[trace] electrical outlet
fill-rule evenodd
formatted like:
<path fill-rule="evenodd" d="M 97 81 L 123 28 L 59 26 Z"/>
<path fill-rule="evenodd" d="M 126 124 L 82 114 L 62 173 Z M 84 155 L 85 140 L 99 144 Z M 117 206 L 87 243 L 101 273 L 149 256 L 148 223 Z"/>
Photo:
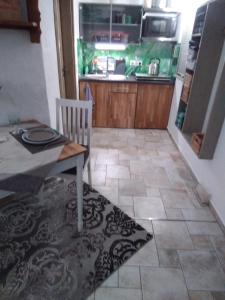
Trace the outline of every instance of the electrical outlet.
<path fill-rule="evenodd" d="M 130 66 L 136 66 L 136 61 L 135 60 L 131 60 L 130 62 Z"/>
<path fill-rule="evenodd" d="M 142 66 L 142 61 L 140 60 L 131 60 L 130 62 L 130 66 Z"/>

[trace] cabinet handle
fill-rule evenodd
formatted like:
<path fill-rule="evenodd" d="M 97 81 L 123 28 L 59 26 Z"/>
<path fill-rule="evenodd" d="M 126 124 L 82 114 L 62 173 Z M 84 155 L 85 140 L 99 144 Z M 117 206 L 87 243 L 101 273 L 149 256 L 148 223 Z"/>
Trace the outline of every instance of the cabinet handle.
<path fill-rule="evenodd" d="M 115 92 L 128 93 L 129 91 L 128 87 L 127 89 L 122 89 L 118 88 L 116 89 L 112 89 L 112 92 Z"/>

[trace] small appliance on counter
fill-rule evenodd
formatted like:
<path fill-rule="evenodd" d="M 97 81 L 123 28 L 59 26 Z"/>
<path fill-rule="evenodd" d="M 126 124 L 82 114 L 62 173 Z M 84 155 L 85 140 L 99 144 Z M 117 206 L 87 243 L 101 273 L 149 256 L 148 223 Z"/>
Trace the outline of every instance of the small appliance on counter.
<path fill-rule="evenodd" d="M 153 58 L 150 63 L 148 73 L 151 76 L 157 76 L 159 75 L 160 63 L 160 59 L 158 58 Z"/>
<path fill-rule="evenodd" d="M 154 81 L 171 82 L 172 80 L 172 78 L 170 76 L 166 75 L 155 76 L 144 73 L 135 73 L 135 77 L 137 81 Z"/>
<path fill-rule="evenodd" d="M 125 63 L 125 59 L 118 59 L 117 61 L 116 59 L 115 68 L 114 74 L 119 74 L 124 75 L 125 73 L 125 67 L 126 67 Z"/>

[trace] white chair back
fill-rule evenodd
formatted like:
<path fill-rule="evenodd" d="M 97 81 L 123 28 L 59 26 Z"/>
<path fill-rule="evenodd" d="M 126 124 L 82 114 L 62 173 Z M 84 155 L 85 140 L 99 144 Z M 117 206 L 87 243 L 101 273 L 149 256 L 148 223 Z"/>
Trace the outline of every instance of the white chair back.
<path fill-rule="evenodd" d="M 92 101 L 75 100 L 67 99 L 56 99 L 56 120 L 57 130 L 74 142 L 80 144 L 86 145 L 90 149 L 90 142 L 92 122 Z"/>

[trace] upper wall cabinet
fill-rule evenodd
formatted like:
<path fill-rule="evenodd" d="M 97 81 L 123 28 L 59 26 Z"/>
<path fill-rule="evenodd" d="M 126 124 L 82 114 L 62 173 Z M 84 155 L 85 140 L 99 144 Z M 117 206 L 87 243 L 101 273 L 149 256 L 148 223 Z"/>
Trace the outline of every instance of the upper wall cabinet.
<path fill-rule="evenodd" d="M 40 26 L 40 12 L 38 8 L 38 0 L 26 0 L 22 1 L 18 0 L 14 0 L 8 1 L 4 0 L 0 0 L 0 28 L 11 29 L 24 30 L 28 30 L 30 33 L 30 38 L 32 43 L 40 43 L 40 37 L 41 33 Z"/>
<path fill-rule="evenodd" d="M 111 42 L 135 43 L 138 43 L 140 40 L 141 29 L 142 19 L 142 7 L 138 6 L 113 5 L 112 6 L 112 13 Z"/>
<path fill-rule="evenodd" d="M 132 5 L 103 4 L 89 3 L 79 3 L 80 19 L 80 37 L 85 41 L 98 43 L 96 42 L 127 43 L 137 43 L 140 41 L 140 37 L 142 20 L 142 6 Z"/>
<path fill-rule="evenodd" d="M 81 37 L 84 41 L 91 42 L 89 41 L 98 42 L 110 42 L 110 26 L 111 10 L 111 6 L 108 4 L 81 4 L 79 5 L 80 27 L 80 39 Z"/>

